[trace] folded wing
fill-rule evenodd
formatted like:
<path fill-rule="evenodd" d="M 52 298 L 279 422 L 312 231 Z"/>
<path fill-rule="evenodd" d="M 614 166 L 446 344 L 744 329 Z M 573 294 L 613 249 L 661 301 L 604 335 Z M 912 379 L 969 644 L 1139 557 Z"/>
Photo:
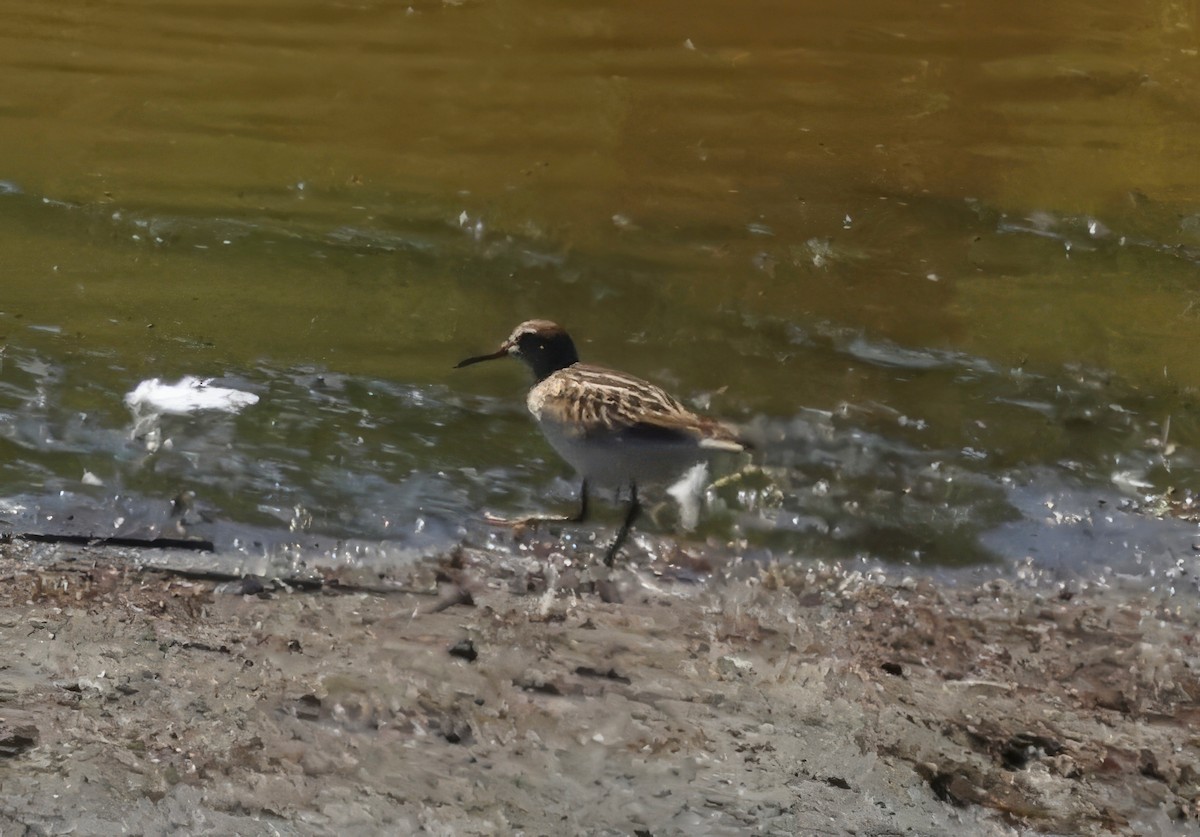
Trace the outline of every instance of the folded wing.
<path fill-rule="evenodd" d="M 634 441 L 663 444 L 680 443 L 716 450 L 741 451 L 748 447 L 732 427 L 692 412 L 663 389 L 633 376 L 601 367 L 578 364 L 554 374 L 538 388 L 543 390 L 538 413 L 552 415 L 583 438 L 619 437 Z"/>

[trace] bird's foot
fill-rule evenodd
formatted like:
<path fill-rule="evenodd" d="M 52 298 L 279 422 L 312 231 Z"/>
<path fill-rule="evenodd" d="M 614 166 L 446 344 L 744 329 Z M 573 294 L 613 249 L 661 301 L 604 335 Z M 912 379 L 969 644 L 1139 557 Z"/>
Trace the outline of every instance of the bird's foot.
<path fill-rule="evenodd" d="M 507 518 L 498 516 L 485 512 L 483 516 L 486 523 L 493 526 L 500 526 L 509 528 L 513 531 L 514 535 L 518 537 L 528 529 L 536 526 L 537 519 L 532 517 L 522 518 Z"/>
<path fill-rule="evenodd" d="M 514 518 L 499 517 L 486 511 L 483 516 L 485 522 L 490 525 L 507 527 L 513 530 L 515 536 L 519 536 L 528 530 L 535 530 L 542 523 L 565 523 L 578 522 L 575 518 L 567 516 L 530 516 Z"/>

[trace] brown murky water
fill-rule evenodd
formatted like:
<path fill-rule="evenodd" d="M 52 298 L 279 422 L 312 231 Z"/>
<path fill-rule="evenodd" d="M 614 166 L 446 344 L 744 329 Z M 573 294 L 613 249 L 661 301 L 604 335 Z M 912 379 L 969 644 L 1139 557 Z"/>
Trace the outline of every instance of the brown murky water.
<path fill-rule="evenodd" d="M 521 416 L 519 371 L 452 375 L 452 361 L 495 344 L 519 319 L 545 315 L 570 325 L 588 357 L 632 370 L 705 401 L 770 438 L 761 482 L 722 494 L 710 532 L 739 531 L 774 552 L 855 554 L 944 563 L 1028 552 L 1028 541 L 1003 534 L 1050 496 L 1086 507 L 1194 484 L 1200 212 L 1200 13 L 1194 3 L 844 4 L 598 4 L 578 9 L 551 3 L 4 3 L 0 53 L 0 245 L 3 263 L 0 483 L 12 526 L 47 525 L 49 497 L 142 523 L 183 486 L 194 488 L 223 522 L 371 539 L 450 531 L 484 505 L 553 504 L 570 494 L 562 469 Z M 122 396 L 142 378 L 221 374 L 264 397 L 255 411 L 166 425 L 174 448 L 152 451 L 131 438 Z M 85 470 L 104 485 L 80 485 Z"/>

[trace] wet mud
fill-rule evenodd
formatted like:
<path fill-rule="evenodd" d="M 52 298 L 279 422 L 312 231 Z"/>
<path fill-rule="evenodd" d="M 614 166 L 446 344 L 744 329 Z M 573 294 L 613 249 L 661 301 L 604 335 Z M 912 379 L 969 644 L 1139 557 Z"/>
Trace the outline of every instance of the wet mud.
<path fill-rule="evenodd" d="M 697 568 L 653 562 L 605 568 L 571 563 L 549 541 L 520 552 L 463 547 L 388 576 L 365 570 L 327 571 L 322 585 L 300 589 L 266 578 L 223 582 L 135 568 L 119 550 L 61 546 L 31 562 L 26 545 L 5 545 L 0 569 L 0 834 L 365 834 L 369 833 L 486 834 L 1179 834 L 1200 828 L 1200 652 L 1195 601 L 1083 582 L 1047 591 L 1004 582 L 942 584 L 929 579 L 874 578 L 834 567 L 722 565 L 696 584 Z"/>

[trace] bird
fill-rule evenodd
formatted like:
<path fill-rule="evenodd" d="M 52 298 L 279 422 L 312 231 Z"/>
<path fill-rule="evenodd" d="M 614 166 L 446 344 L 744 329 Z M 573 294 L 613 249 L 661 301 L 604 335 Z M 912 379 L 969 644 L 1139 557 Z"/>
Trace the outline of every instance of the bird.
<path fill-rule="evenodd" d="M 752 447 L 732 426 L 691 411 L 662 388 L 627 373 L 580 361 L 574 342 L 565 329 L 550 320 L 534 319 L 520 323 L 495 352 L 466 358 L 455 369 L 511 356 L 525 363 L 535 380 L 527 395 L 527 407 L 550 445 L 582 477 L 579 511 L 573 516 L 528 518 L 517 520 L 489 517 L 489 522 L 522 525 L 550 522 L 584 523 L 588 515 L 589 489 L 597 486 L 629 491 L 630 502 L 616 537 L 605 553 L 604 564 L 611 567 L 641 510 L 638 486 L 671 484 L 691 468 L 718 452 L 741 453 Z"/>

